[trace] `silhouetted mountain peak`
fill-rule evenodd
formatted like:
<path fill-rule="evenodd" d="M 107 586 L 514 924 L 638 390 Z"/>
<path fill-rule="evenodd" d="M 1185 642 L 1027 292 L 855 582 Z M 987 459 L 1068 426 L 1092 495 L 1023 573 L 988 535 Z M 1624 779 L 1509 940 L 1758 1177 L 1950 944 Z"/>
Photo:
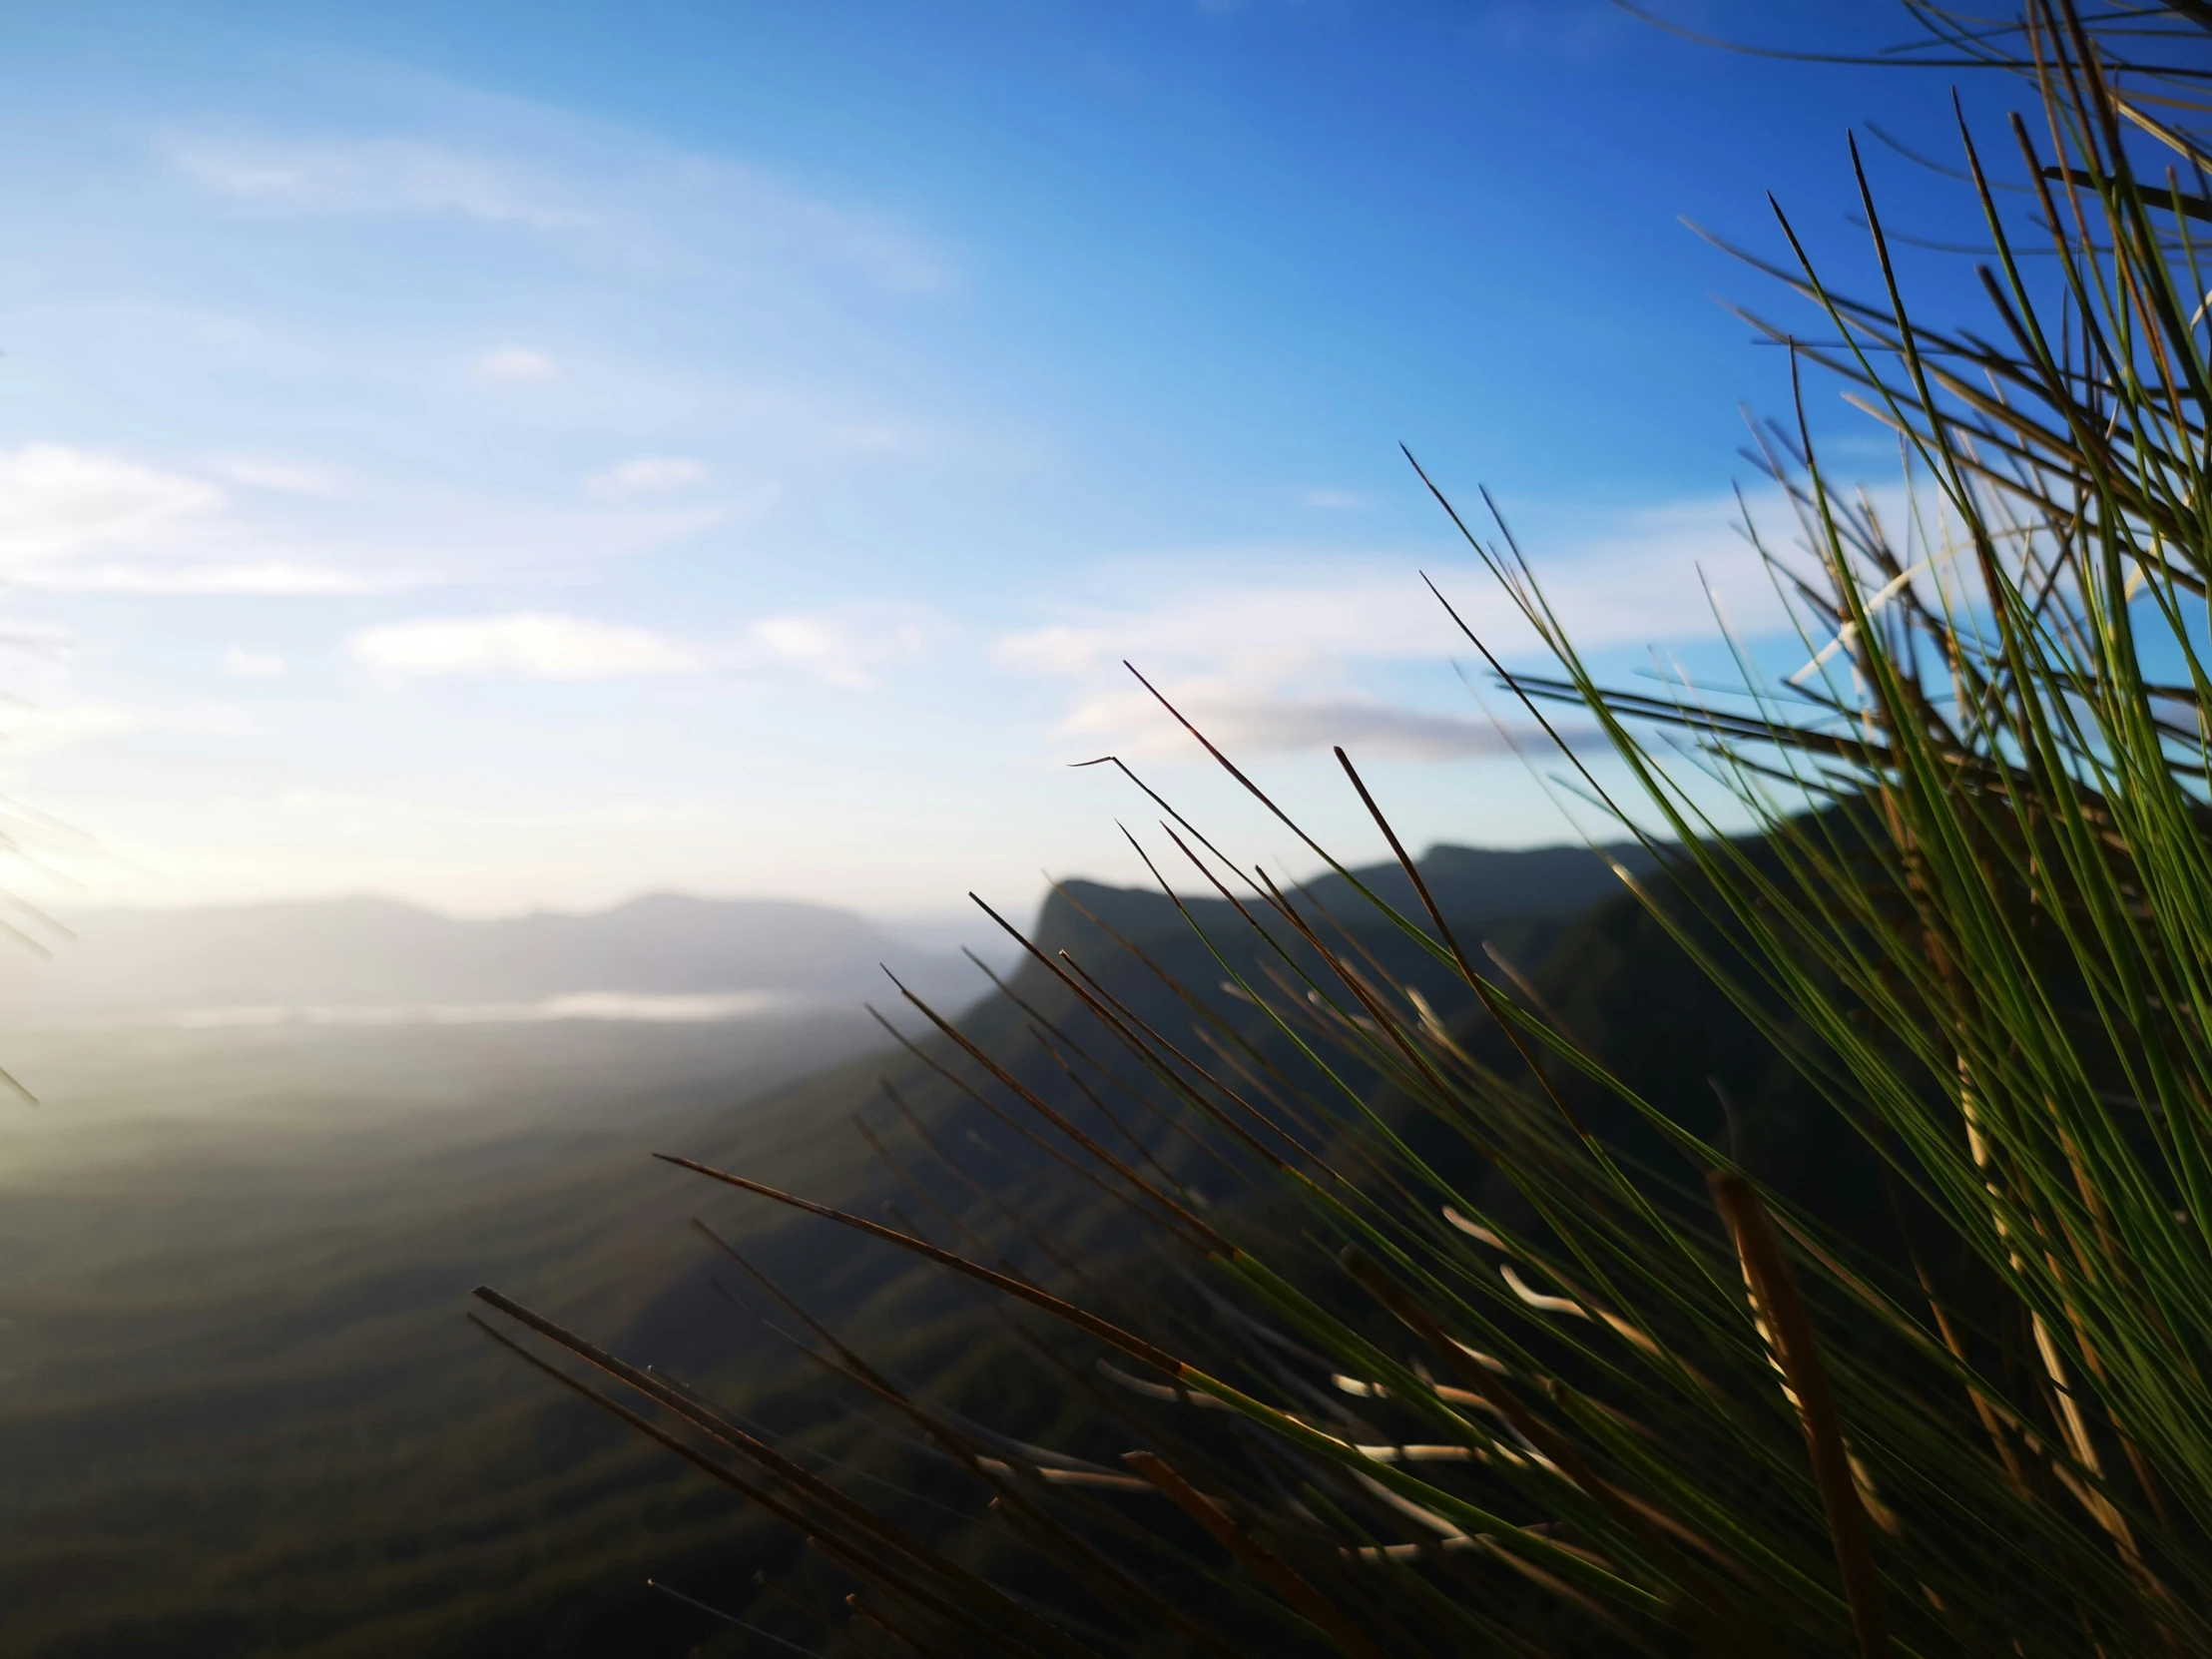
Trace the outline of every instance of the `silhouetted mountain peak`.
<path fill-rule="evenodd" d="M 1490 849 L 1438 842 L 1415 860 L 1425 883 L 1446 917 L 1565 919 L 1622 890 L 1605 857 L 1584 845 L 1556 845 L 1522 849 Z M 1173 900 L 1156 889 L 1116 887 L 1085 879 L 1070 879 L 1046 896 L 1033 936 L 1046 953 L 1098 943 L 1097 929 L 1084 914 L 1134 942 L 1188 930 L 1189 922 Z M 1360 927 L 1381 919 L 1346 877 L 1331 872 L 1305 883 L 1307 901 L 1342 922 Z M 1403 870 L 1393 862 L 1360 867 L 1352 872 L 1367 889 L 1404 914 L 1419 918 L 1424 909 Z M 1203 926 L 1241 924 L 1228 903 L 1217 896 L 1184 894 L 1184 905 Z M 1604 852 L 1638 873 L 1654 865 L 1642 847 L 1626 844 L 1604 847 Z"/>

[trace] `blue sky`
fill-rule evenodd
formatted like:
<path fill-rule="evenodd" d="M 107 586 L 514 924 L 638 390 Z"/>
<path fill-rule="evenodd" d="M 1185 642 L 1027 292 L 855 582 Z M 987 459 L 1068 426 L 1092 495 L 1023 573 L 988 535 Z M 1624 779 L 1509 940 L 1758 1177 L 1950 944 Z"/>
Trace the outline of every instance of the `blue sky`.
<path fill-rule="evenodd" d="M 1410 839 L 1515 845 L 1573 831 L 1472 703 L 1422 568 L 1512 651 L 1504 609 L 1396 454 L 1402 439 L 1456 492 L 1496 491 L 1571 624 L 1623 673 L 1655 646 L 1697 664 L 1717 651 L 1701 568 L 1747 633 L 1772 632 L 1775 603 L 1729 526 L 1743 403 L 1783 408 L 1782 364 L 1711 293 L 1790 314 L 1791 301 L 1680 227 L 1683 215 L 1772 252 L 1771 188 L 1841 273 L 1866 275 L 1843 135 L 1864 122 L 1949 154 L 1944 77 L 1751 60 L 1672 39 L 1605 5 L 822 0 L 811 5 L 75 5 L 15 14 L 0 67 L 0 573 L 7 577 L 0 789 L 60 827 L 31 830 L 44 860 L 83 886 L 18 883 L 42 898 L 144 904 L 374 890 L 470 912 L 595 905 L 650 888 L 820 897 L 899 916 L 950 910 L 969 886 L 1023 904 L 1046 871 L 1131 876 L 1115 818 L 1147 818 L 1126 785 L 1065 763 L 1116 750 L 1262 857 L 1306 860 L 1225 794 L 1118 666 L 1134 659 L 1349 853 L 1375 850 L 1326 754 L 1339 740 L 1364 759 Z M 1707 1 L 1669 15 L 1778 44 L 1851 44 L 1903 31 L 1895 11 Z M 1878 147 L 1871 159 L 1895 223 L 1952 224 L 1953 189 Z M 1823 389 L 1815 423 L 1883 479 L 1889 451 Z M 1966 307 L 1960 261 L 1920 256 L 1919 292 Z"/>

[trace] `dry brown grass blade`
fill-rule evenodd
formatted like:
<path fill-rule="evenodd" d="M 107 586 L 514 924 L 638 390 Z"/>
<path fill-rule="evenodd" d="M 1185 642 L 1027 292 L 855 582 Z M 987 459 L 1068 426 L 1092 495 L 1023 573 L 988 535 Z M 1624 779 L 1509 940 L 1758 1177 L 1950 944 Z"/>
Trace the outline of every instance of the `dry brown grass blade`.
<path fill-rule="evenodd" d="M 1307 1149 L 1213 1072 L 1172 1043 L 1113 995 L 1068 952 L 1061 951 L 1057 960 L 1049 956 L 983 900 L 970 893 L 977 905 L 1055 978 L 1177 1098 L 1232 1134 L 1239 1142 L 1280 1172 L 1302 1180 L 1310 1180 L 1205 1094 L 1205 1087 L 1217 1088 L 1244 1113 L 1302 1152 Z M 1342 1183 L 1344 1176 L 1325 1165 L 1323 1170 Z M 1175 991 L 1178 982 L 1163 973 L 1162 979 Z M 1191 1075 L 1177 1072 L 1177 1064 Z"/>
<path fill-rule="evenodd" d="M 995 1493 L 995 1503 L 1009 1506 L 1051 1546 L 1047 1551 L 1109 1606 L 1144 1610 L 1180 1630 L 1199 1650 L 1223 1659 L 1235 1659 L 1234 1651 L 1035 1503 L 1018 1484 L 1000 1475 L 1011 1466 L 985 1455 L 978 1443 L 883 1376 L 730 1243 L 695 1217 L 690 1225 L 834 1353 L 846 1376 L 903 1416 Z"/>
<path fill-rule="evenodd" d="M 916 1237 L 851 1214 L 680 1156 L 655 1153 L 657 1159 L 883 1240 L 1039 1308 L 1146 1365 L 1178 1379 L 1194 1370 L 1166 1351 L 1040 1289 L 989 1270 Z"/>
<path fill-rule="evenodd" d="M 907 1002 L 980 1067 L 1073 1142 L 1101 1166 L 1108 1169 L 1159 1210 L 1169 1226 L 1187 1229 L 1204 1248 L 1215 1250 L 1226 1249 L 1226 1241 L 1172 1194 L 1159 1191 L 1120 1157 L 1096 1141 L 1040 1095 L 1019 1080 L 963 1032 L 891 975 L 891 979 Z"/>
<path fill-rule="evenodd" d="M 1296 1168 L 1205 1095 L 1207 1087 L 1219 1092 L 1231 1105 L 1341 1185 L 1352 1185 L 1347 1176 L 1328 1163 L 1309 1141 L 1316 1138 L 1312 1125 L 1301 1125 L 1308 1139 L 1293 1133 L 1221 1076 L 1220 1072 L 1185 1052 L 1113 995 L 1086 969 L 1063 951 L 1069 967 L 1078 974 L 1096 997 L 1111 1005 L 1120 1021 L 1140 1034 L 1156 1052 L 1188 1071 L 1203 1087 L 1188 1080 L 1176 1085 L 1179 1095 L 1280 1172 L 1291 1173 Z M 1219 1013 L 1132 941 L 1063 890 L 1074 908 L 1141 963 L 1197 1017 L 1202 1034 L 1205 1023 L 1221 1024 Z M 1182 899 L 1160 873 L 1149 854 L 1132 836 L 1129 840 L 1165 895 L 1201 939 L 1207 936 Z M 1193 864 L 1257 934 L 1267 936 L 1245 904 L 1233 896 L 1208 867 L 1193 857 Z M 1283 1079 L 1273 1064 L 1246 1043 L 1246 1053 Z M 1271 1095 L 1280 1109 L 1288 1108 L 1288 1100 Z"/>
<path fill-rule="evenodd" d="M 910 1584 L 898 1573 L 864 1557 L 837 1536 L 825 1536 L 811 1519 L 775 1495 L 605 1393 L 545 1362 L 472 1313 L 468 1321 L 495 1342 L 537 1370 L 753 1503 L 806 1538 L 812 1548 L 855 1576 L 903 1595 L 935 1600 L 930 1593 Z"/>
<path fill-rule="evenodd" d="M 1664 1533 L 1649 1506 L 1625 1493 L 1596 1473 L 1573 1445 L 1548 1422 L 1528 1409 L 1503 1380 L 1476 1363 L 1419 1304 L 1387 1279 L 1373 1260 L 1350 1248 L 1339 1259 L 1356 1282 L 1403 1324 L 1497 1413 L 1621 1526 L 1684 1592 L 1701 1634 L 1714 1651 L 1732 1653 L 1750 1659 L 1761 1651 L 1759 1637 L 1718 1584 L 1686 1557 Z M 1665 1525 L 1693 1539 L 1709 1554 L 1717 1553 L 1715 1546 L 1668 1516 Z"/>
<path fill-rule="evenodd" d="M 1159 1192 L 1118 1158 L 1102 1148 L 910 991 L 892 977 L 902 995 L 982 1070 L 1099 1164 L 1097 1169 L 1044 1138 L 1003 1110 L 981 1089 L 955 1074 L 871 1007 L 869 1012 L 906 1052 L 1037 1149 L 1117 1203 L 1144 1214 L 1150 1206 L 1151 1220 L 1191 1239 L 1202 1249 L 1212 1249 L 1219 1241 L 1207 1224 L 1174 1198 Z M 1118 1188 L 1099 1172 L 1103 1169 L 1127 1182 L 1129 1191 Z"/>
<path fill-rule="evenodd" d="M 1715 1171 L 1708 1182 L 1737 1249 L 1798 1407 L 1863 1659 L 1887 1659 L 1892 1651 L 1869 1521 L 1852 1469 L 1839 1411 L 1808 1313 L 1766 1208 L 1749 1182 L 1733 1172 Z"/>
<path fill-rule="evenodd" d="M 1355 1659 L 1383 1659 L 1382 1652 L 1338 1608 L 1292 1568 L 1243 1530 L 1224 1506 L 1195 1487 L 1155 1453 L 1139 1450 L 1126 1453 L 1122 1460 L 1166 1494 L 1222 1544 L 1248 1570 L 1261 1579 Z"/>
<path fill-rule="evenodd" d="M 858 1592 L 847 1595 L 846 1602 L 855 1617 L 867 1621 L 907 1648 L 927 1659 L 959 1659 L 958 1650 L 944 1647 L 917 1634 L 861 1598 Z"/>
<path fill-rule="evenodd" d="M 993 1640 L 1016 1651 L 1058 1653 L 1065 1659 L 1098 1659 L 1092 1650 L 1020 1605 L 994 1586 L 878 1516 L 857 1501 L 698 1399 L 491 1289 L 480 1285 L 471 1295 L 649 1398 L 690 1425 L 742 1455 L 830 1520 L 847 1538 L 867 1538 L 907 1564 L 886 1580 L 903 1595 L 939 1615 L 989 1634 Z M 951 1602 L 913 1579 L 913 1571 L 931 1575 L 964 1600 Z M 871 1568 L 879 1578 L 892 1570 L 877 1563 Z"/>

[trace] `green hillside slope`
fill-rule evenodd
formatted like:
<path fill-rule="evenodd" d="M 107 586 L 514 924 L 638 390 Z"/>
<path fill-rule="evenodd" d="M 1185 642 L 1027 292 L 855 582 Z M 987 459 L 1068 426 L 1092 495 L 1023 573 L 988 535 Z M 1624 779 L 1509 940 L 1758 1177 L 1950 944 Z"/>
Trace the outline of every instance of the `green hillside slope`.
<path fill-rule="evenodd" d="M 963 1292 L 900 1258 L 647 1161 L 653 1149 L 681 1153 L 869 1211 L 888 1199 L 928 1217 L 932 1202 L 1003 1235 L 995 1205 L 936 1175 L 917 1197 L 874 1161 L 848 1121 L 862 1114 L 901 1160 L 918 1150 L 884 1098 L 885 1079 L 937 1141 L 966 1149 L 994 1192 L 1064 1235 L 1106 1278 L 1121 1272 L 1140 1234 L 1002 1122 L 979 1071 L 942 1038 L 790 1079 L 851 1030 L 797 1032 L 780 1052 L 749 1051 L 719 1028 L 555 1027 L 441 1034 L 402 1064 L 390 1033 L 346 1033 L 244 1052 L 173 1035 L 111 1060 L 108 1089 L 317 1101 L 324 1126 L 212 1135 L 177 1127 L 159 1158 L 122 1156 L 66 1179 L 26 1170 L 0 1208 L 13 1266 L 1 1270 L 17 1357 L 0 1385 L 0 1456 L 11 1470 L 0 1554 L 0 1603 L 14 1651 L 43 1656 L 685 1653 L 713 1622 L 643 1588 L 652 1574 L 729 1604 L 751 1597 L 750 1570 L 792 1549 L 688 1471 L 490 1349 L 459 1318 L 466 1287 L 486 1280 L 586 1332 L 908 1485 L 940 1478 L 842 1413 L 812 1374 L 723 1300 L 709 1251 L 682 1226 L 693 1211 L 740 1237 L 801 1297 L 878 1352 L 1022 1433 L 1081 1433 L 1061 1394 L 1002 1360 L 1006 1329 Z M 1224 941 L 1225 969 L 1165 896 L 1073 882 L 1037 918 L 1039 945 L 1072 953 L 1132 1013 L 1193 1044 L 1203 1023 L 1152 971 L 1173 973 L 1278 1064 L 1295 1059 L 1222 982 L 1259 964 L 1224 900 L 1193 902 L 1194 916 Z M 1576 917 L 1618 884 L 1582 849 L 1500 854 L 1439 847 L 1423 864 L 1453 922 L 1542 983 L 1561 952 L 1626 983 L 1654 972 L 1638 940 L 1599 964 Z M 1108 1111 L 1220 1202 L 1238 1202 L 1237 1183 L 1149 1119 L 1073 1050 L 1117 1068 L 1065 990 L 1033 961 L 977 1007 L 963 1029 L 1094 1133 L 1115 1134 Z M 1418 984 L 1448 1018 L 1468 1011 L 1452 982 L 1330 877 L 1309 889 L 1317 926 L 1335 916 L 1393 980 Z M 1026 1030 L 1040 1018 L 1100 1102 L 1097 1106 Z M 408 1091 L 473 1111 L 393 1113 Z"/>

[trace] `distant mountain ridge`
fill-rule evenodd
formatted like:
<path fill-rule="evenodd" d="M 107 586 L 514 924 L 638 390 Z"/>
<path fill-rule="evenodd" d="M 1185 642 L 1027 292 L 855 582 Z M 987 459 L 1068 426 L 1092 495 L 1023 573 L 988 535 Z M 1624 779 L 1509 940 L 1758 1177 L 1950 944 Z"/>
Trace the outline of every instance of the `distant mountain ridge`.
<path fill-rule="evenodd" d="M 596 913 L 539 912 L 506 918 L 460 918 L 373 896 L 173 910 L 92 910 L 60 917 L 76 936 L 53 941 L 51 959 L 0 944 L 0 1024 L 45 1016 L 152 1013 L 207 1008 L 477 1004 L 522 1004 L 594 991 L 670 997 L 758 991 L 801 1002 L 853 1001 L 882 994 L 885 963 L 919 989 L 965 997 L 973 983 L 973 970 L 953 953 L 918 949 L 855 913 L 822 905 L 777 900 L 715 899 L 656 892 Z"/>
<path fill-rule="evenodd" d="M 540 911 L 513 917 L 463 919 L 372 895 L 176 909 L 102 909 L 60 914 L 75 936 L 53 940 L 51 960 L 0 942 L 0 1025 L 165 1016 L 211 1010 L 516 1009 L 603 992 L 636 998 L 731 998 L 732 1010 L 780 1001 L 847 1005 L 890 994 L 881 967 L 948 1012 L 970 1002 L 981 987 L 972 967 L 952 952 L 921 947 L 856 913 L 825 905 L 773 899 L 716 899 L 660 891 L 596 912 Z M 1582 845 L 1494 851 L 1440 843 L 1421 855 L 1424 878 L 1447 914 L 1566 919 L 1619 889 L 1607 862 Z M 1094 934 L 1082 910 L 1133 939 L 1185 931 L 1183 913 L 1160 892 L 1075 879 L 1047 897 L 1033 932 L 1047 951 Z M 1408 914 L 1420 911 L 1409 881 L 1393 864 L 1356 871 L 1363 883 Z M 1331 873 L 1308 882 L 1304 891 L 1324 910 L 1349 917 L 1366 908 L 1344 877 Z M 1208 927 L 1235 922 L 1221 898 L 1186 898 L 1191 911 Z M 1638 847 L 1604 849 L 1635 870 L 1650 863 Z"/>

